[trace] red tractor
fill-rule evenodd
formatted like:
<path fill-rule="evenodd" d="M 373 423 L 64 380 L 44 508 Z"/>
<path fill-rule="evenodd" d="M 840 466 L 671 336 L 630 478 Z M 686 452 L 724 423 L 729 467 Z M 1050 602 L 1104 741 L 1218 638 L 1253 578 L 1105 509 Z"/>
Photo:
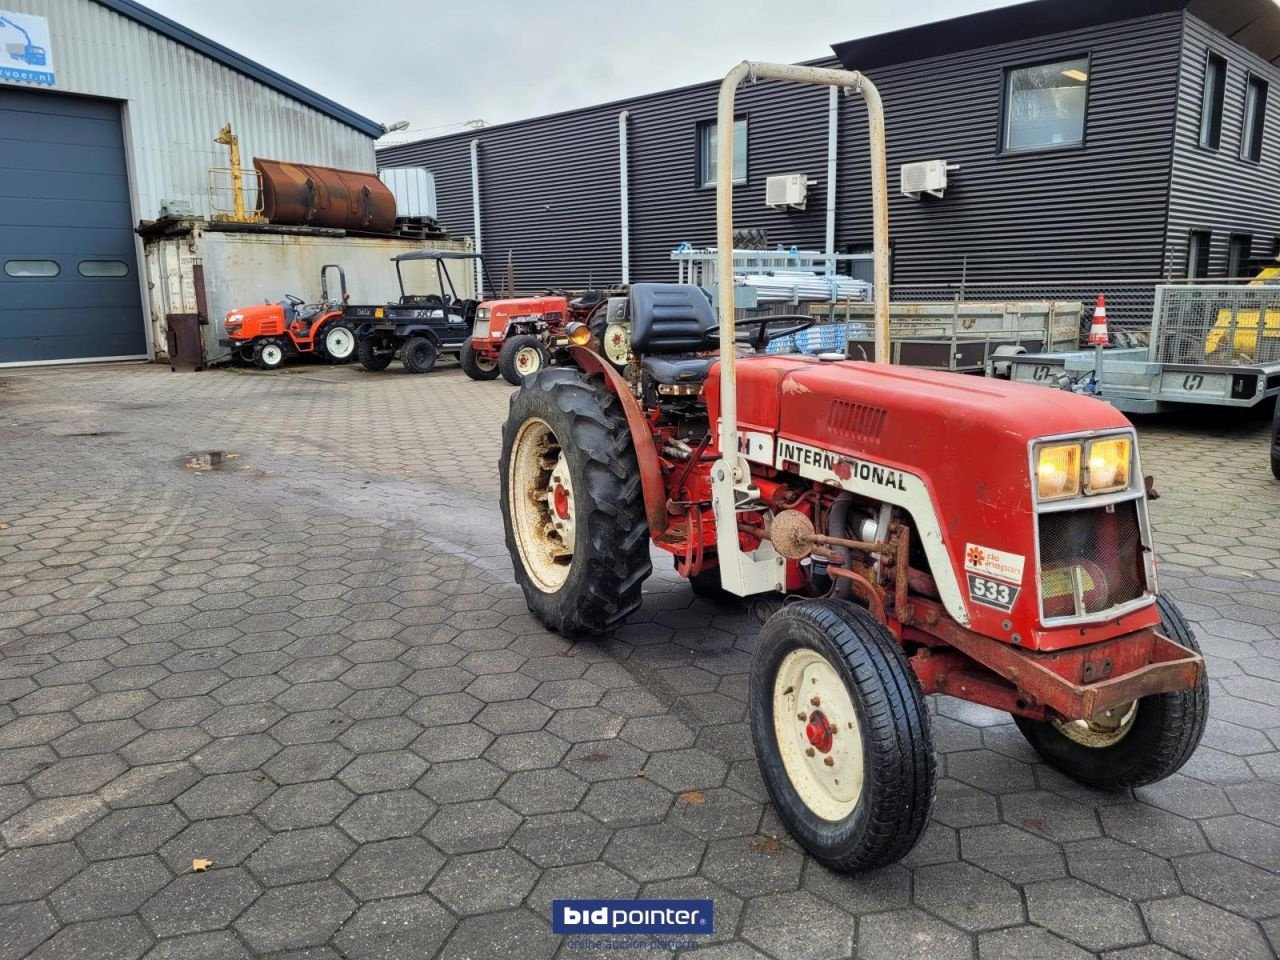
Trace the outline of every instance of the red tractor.
<path fill-rule="evenodd" d="M 461 356 L 463 370 L 474 380 L 492 380 L 500 374 L 512 385 L 519 385 L 524 378 L 566 357 L 565 351 L 571 344 L 566 332 L 570 324 L 587 324 L 605 307 L 606 299 L 601 291 L 589 291 L 577 297 L 556 294 L 486 301 L 477 308 L 473 333 Z"/>
<path fill-rule="evenodd" d="M 506 542 L 528 607 L 547 628 L 573 636 L 609 632 L 639 607 L 652 544 L 669 553 L 696 590 L 748 597 L 763 620 L 750 673 L 749 718 L 760 767 L 774 806 L 793 836 L 822 863 L 844 872 L 875 868 L 901 859 L 922 836 L 934 797 L 936 768 L 926 694 L 944 694 L 1006 711 L 1044 761 L 1094 788 L 1123 789 L 1166 778 L 1188 759 L 1204 731 L 1208 697 L 1205 670 L 1194 636 L 1173 602 L 1158 593 L 1150 522 L 1134 427 L 1107 403 L 1021 385 L 828 357 L 767 356 L 767 342 L 812 324 L 807 316 L 735 320 L 732 279 L 731 138 L 722 138 L 718 162 L 719 318 L 698 287 L 637 284 L 629 296 L 630 361 L 621 374 L 596 337 L 570 327 L 572 365 L 539 371 L 514 395 L 503 435 L 500 476 Z M 859 91 L 866 101 L 871 128 L 878 361 L 888 356 L 888 224 L 882 107 L 875 86 L 857 72 L 745 63 L 731 71 L 720 91 L 719 127 L 732 124 L 735 87 L 748 77 L 815 82 Z"/>
<path fill-rule="evenodd" d="M 352 325 L 344 320 L 343 308 L 349 298 L 343 268 L 335 263 L 321 267 L 321 301 L 310 304 L 289 293 L 282 302 L 239 308 L 225 315 L 224 326 L 227 336 L 219 341 L 220 345 L 231 348 L 236 358 L 265 370 L 275 370 L 290 356 L 313 355 L 334 363 L 347 363 L 356 352 L 356 337 Z M 331 269 L 338 272 L 340 294 L 338 299 L 330 299 L 326 276 Z"/>

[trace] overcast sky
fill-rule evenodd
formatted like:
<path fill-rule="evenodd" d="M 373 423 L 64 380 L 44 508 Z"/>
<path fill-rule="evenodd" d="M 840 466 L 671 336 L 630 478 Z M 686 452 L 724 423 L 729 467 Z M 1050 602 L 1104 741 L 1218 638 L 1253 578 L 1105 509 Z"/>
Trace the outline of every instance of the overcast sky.
<path fill-rule="evenodd" d="M 377 121 L 387 123 L 408 119 L 413 129 L 385 143 L 453 132 L 472 119 L 501 123 L 718 78 L 741 59 L 793 62 L 829 55 L 831 43 L 1006 5 L 1010 0 L 849 0 L 813 3 L 802 0 L 622 0 L 542 0 L 361 0 L 142 0 L 149 7 Z"/>

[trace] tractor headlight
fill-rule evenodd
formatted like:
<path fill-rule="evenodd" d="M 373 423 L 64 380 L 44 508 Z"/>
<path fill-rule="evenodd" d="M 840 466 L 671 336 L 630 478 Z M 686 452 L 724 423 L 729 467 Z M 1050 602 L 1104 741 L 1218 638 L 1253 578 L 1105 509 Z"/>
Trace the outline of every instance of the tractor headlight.
<path fill-rule="evenodd" d="M 587 325 L 579 322 L 570 323 L 566 331 L 570 342 L 577 346 L 584 346 L 591 340 L 591 334 Z"/>
<path fill-rule="evenodd" d="M 1075 496 L 1080 492 L 1082 445 L 1077 442 L 1040 447 L 1037 457 L 1037 485 L 1038 499 L 1043 501 Z"/>
<path fill-rule="evenodd" d="M 1093 440 L 1088 446 L 1085 458 L 1088 466 L 1084 490 L 1086 494 L 1110 493 L 1126 489 L 1130 483 L 1131 441 L 1127 436 Z"/>

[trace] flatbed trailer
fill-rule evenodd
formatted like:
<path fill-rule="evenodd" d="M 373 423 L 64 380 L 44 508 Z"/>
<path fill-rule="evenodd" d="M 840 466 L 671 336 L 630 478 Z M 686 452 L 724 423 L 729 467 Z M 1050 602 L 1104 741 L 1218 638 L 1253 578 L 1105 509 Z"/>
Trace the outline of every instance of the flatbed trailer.
<path fill-rule="evenodd" d="M 1157 286 L 1148 347 L 1104 348 L 1100 359 L 1094 349 L 1057 351 L 1007 357 L 1010 379 L 1091 394 L 1128 413 L 1154 413 L 1189 404 L 1249 408 L 1280 394 L 1280 287 L 1269 285 L 1208 285 L 1170 284 Z"/>

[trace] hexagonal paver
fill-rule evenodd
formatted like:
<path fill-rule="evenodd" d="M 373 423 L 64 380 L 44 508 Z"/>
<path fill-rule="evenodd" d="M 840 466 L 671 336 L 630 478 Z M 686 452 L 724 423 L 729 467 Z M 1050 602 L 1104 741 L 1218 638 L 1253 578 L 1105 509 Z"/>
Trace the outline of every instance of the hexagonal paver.
<path fill-rule="evenodd" d="M 356 904 L 333 881 L 316 881 L 272 889 L 263 894 L 234 924 L 234 928 L 254 950 L 264 953 L 322 945 L 338 930 L 355 910 Z"/>
<path fill-rule="evenodd" d="M 404 897 L 364 904 L 333 938 L 334 945 L 348 958 L 384 958 L 388 960 L 411 957 L 431 957 L 438 949 L 454 927 L 454 918 L 428 895 Z"/>
<path fill-rule="evenodd" d="M 1110 949 L 1145 942 L 1146 936 L 1137 910 L 1131 903 L 1076 880 L 1051 880 L 1028 885 L 1025 889 L 1028 914 L 1032 922 L 1043 926 L 1055 933 L 1095 951 Z"/>
<path fill-rule="evenodd" d="M 752 901 L 747 905 L 741 933 L 746 939 L 772 953 L 797 960 L 832 960 L 851 956 L 855 940 L 855 924 L 852 917 L 831 909 L 829 904 L 802 890 Z"/>
<path fill-rule="evenodd" d="M 30 902 L 11 905 L 0 906 L 0 956 L 8 958 L 20 958 L 29 956 L 36 947 L 59 930 L 59 922 L 44 903 Z"/>
<path fill-rule="evenodd" d="M 500 769 L 484 760 L 475 759 L 438 763 L 432 766 L 417 784 L 417 788 L 439 803 L 448 803 L 487 798 L 493 795 L 506 776 Z"/>
<path fill-rule="evenodd" d="M 478 960 L 483 957 L 517 957 L 533 960 L 548 959 L 554 956 L 563 939 L 550 933 L 546 921 L 525 910 L 516 910 L 501 913 L 465 918 L 458 924 L 441 956 L 441 960 Z"/>
<path fill-rule="evenodd" d="M 226 818 L 200 821 L 189 826 L 160 848 L 161 856 L 173 872 L 183 872 L 189 869 L 193 859 L 214 859 L 220 868 L 240 864 L 271 835 L 253 818 L 245 815 Z"/>
<path fill-rule="evenodd" d="M 538 877 L 538 870 L 530 863 L 510 850 L 497 850 L 459 856 L 451 859 L 431 883 L 430 892 L 454 912 L 461 915 L 473 915 L 518 906 L 533 887 Z"/>
<path fill-rule="evenodd" d="M 1026 960 L 1031 957 L 1040 960 L 1088 960 L 1094 955 L 1068 942 L 1041 928 L 1030 926 L 1025 926 L 982 933 L 978 936 L 979 957 L 983 960 Z"/>
<path fill-rule="evenodd" d="M 1178 858 L 1174 863 L 1178 878 L 1186 892 L 1202 900 L 1237 914 L 1254 919 L 1263 919 L 1273 913 L 1280 900 L 1280 875 L 1250 865 L 1218 853 L 1207 853 Z M 1175 884 L 1171 884 L 1170 894 L 1178 892 Z"/>
<path fill-rule="evenodd" d="M 547 814 L 526 818 L 510 842 L 512 847 L 542 868 L 548 868 L 588 862 L 598 859 L 611 834 L 608 828 L 581 812 Z"/>
<path fill-rule="evenodd" d="M 275 835 L 256 850 L 245 865 L 264 886 L 272 886 L 323 879 L 331 875 L 347 858 L 356 847 L 344 833 L 333 827 L 320 827 L 311 829 L 289 831 Z"/>
<path fill-rule="evenodd" d="M 170 882 L 171 875 L 161 862 L 153 857 L 134 857 L 103 861 L 92 864 L 57 889 L 50 898 L 51 905 L 62 920 L 69 922 L 92 920 L 132 913 L 154 893 Z"/>
<path fill-rule="evenodd" d="M 603 859 L 641 883 L 690 875 L 697 869 L 704 851 L 704 844 L 695 837 L 677 828 L 664 824 L 626 828 L 616 832 L 606 848 Z"/>
<path fill-rule="evenodd" d="M 1180 896 L 1143 905 L 1143 911 L 1153 939 L 1178 953 L 1197 960 L 1214 960 L 1228 956 L 1242 960 L 1261 960 L 1274 956 L 1256 924 L 1190 897 Z"/>
<path fill-rule="evenodd" d="M 355 795 L 335 779 L 289 785 L 277 790 L 266 800 L 255 808 L 256 815 L 272 830 L 288 830 L 329 824 L 355 800 Z"/>
<path fill-rule="evenodd" d="M 522 821 L 522 816 L 496 800 L 483 800 L 443 806 L 435 815 L 422 833 L 437 847 L 447 854 L 469 853 L 503 846 Z"/>
<path fill-rule="evenodd" d="M 424 840 L 418 837 L 407 837 L 363 844 L 354 852 L 337 872 L 336 878 L 360 900 L 372 900 L 422 892 L 444 863 L 446 859 Z"/>
<path fill-rule="evenodd" d="M 351 761 L 338 775 L 338 779 L 356 793 L 366 793 L 408 788 L 427 770 L 428 763 L 414 753 L 402 750 L 363 754 Z"/>
<path fill-rule="evenodd" d="M 521 771 L 511 775 L 498 791 L 498 797 L 514 809 L 525 815 L 566 811 L 575 808 L 587 790 L 587 785 L 577 777 L 563 769 Z"/>
<path fill-rule="evenodd" d="M 161 890 L 141 907 L 139 914 L 158 935 L 162 937 L 222 929 L 227 926 L 258 897 L 262 889 L 247 871 L 239 867 L 215 868 L 204 873 L 186 873 Z M 184 866 L 190 869 L 189 859 Z"/>
<path fill-rule="evenodd" d="M 60 960 L 65 957 L 111 957 L 120 960 L 135 960 L 143 955 L 151 945 L 151 938 L 142 924 L 135 917 L 113 917 L 99 920 L 65 926 L 54 936 L 28 955 L 33 960 Z"/>
<path fill-rule="evenodd" d="M 1010 883 L 992 874 L 967 864 L 948 864 L 922 868 L 915 873 L 915 899 L 918 906 L 964 930 L 974 932 L 1013 925 L 1024 921 L 1021 896 Z"/>
<path fill-rule="evenodd" d="M 662 821 L 675 800 L 673 794 L 644 778 L 633 777 L 626 780 L 609 781 L 591 786 L 582 802 L 581 809 L 606 825 L 616 827 Z"/>
<path fill-rule="evenodd" d="M 1071 875 L 1124 898 L 1132 900 L 1143 900 L 1172 895 L 1178 892 L 1177 879 L 1168 863 L 1137 848 L 1106 838 L 1076 842 L 1066 846 L 1067 860 Z"/>
<path fill-rule="evenodd" d="M 72 843 L 62 843 L 23 848 L 9 851 L 0 856 L 0 905 L 42 898 L 66 881 L 77 875 L 86 865 L 84 859 Z"/>
<path fill-rule="evenodd" d="M 859 924 L 856 956 L 862 960 L 916 960 L 922 956 L 938 960 L 970 960 L 972 954 L 968 938 L 958 930 L 917 909 L 907 909 L 865 917 Z"/>
<path fill-rule="evenodd" d="M 709 845 L 700 873 L 714 882 L 745 898 L 791 891 L 798 888 L 804 859 L 795 848 L 771 836 L 758 835 L 750 838 L 737 838 L 714 842 Z"/>
<path fill-rule="evenodd" d="M 418 832 L 436 810 L 437 806 L 421 794 L 411 789 L 381 793 L 367 794 L 356 799 L 337 820 L 337 824 L 358 843 L 362 843 L 412 835 Z"/>

